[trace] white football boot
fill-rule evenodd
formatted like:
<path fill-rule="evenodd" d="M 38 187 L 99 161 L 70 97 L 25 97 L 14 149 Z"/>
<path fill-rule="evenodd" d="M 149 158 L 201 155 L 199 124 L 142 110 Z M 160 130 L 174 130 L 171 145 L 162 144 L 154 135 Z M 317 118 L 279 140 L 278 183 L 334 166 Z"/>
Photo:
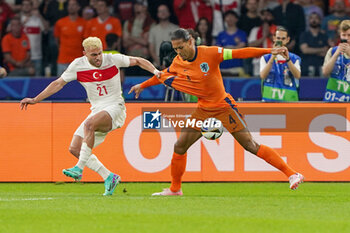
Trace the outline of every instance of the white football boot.
<path fill-rule="evenodd" d="M 304 176 L 302 174 L 298 173 L 297 173 L 295 174 L 294 174 L 289 177 L 290 189 L 294 190 L 298 188 L 298 185 L 304 181 Z"/>

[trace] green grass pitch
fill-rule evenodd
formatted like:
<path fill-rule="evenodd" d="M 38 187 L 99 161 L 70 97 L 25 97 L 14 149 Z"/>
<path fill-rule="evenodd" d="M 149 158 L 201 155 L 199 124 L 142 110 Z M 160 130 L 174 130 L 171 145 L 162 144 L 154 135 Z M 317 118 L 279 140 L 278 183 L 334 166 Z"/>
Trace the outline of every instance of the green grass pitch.
<path fill-rule="evenodd" d="M 7 233 L 70 233 L 145 232 L 191 232 L 254 232 L 279 233 L 288 232 L 317 233 L 328 232 L 333 233 L 350 232 L 350 183 L 303 183 L 296 192 L 289 190 L 287 183 L 183 183 L 184 197 L 150 197 L 151 193 L 168 187 L 168 183 L 121 183 L 113 196 L 103 197 L 104 187 L 102 183 L 67 183 L 63 184 L 43 183 L 0 183 L 0 233 Z"/>

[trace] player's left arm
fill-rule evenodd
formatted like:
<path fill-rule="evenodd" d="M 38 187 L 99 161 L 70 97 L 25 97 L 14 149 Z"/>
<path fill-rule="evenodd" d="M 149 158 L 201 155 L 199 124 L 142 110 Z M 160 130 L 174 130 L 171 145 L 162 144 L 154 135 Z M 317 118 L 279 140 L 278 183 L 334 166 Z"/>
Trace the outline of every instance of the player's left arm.
<path fill-rule="evenodd" d="M 155 67 L 152 63 L 145 59 L 140 57 L 131 57 L 131 56 L 129 57 L 130 61 L 130 66 L 134 66 L 136 65 L 140 67 L 145 70 L 150 71 L 148 72 L 152 73 L 158 77 L 160 77 L 161 72 Z"/>
<path fill-rule="evenodd" d="M 285 50 L 285 48 L 262 48 L 248 47 L 244 47 L 246 48 L 234 49 L 223 49 L 223 60 L 238 59 L 250 58 L 259 57 L 266 54 L 270 53 L 275 54 L 280 54 L 284 52 Z"/>

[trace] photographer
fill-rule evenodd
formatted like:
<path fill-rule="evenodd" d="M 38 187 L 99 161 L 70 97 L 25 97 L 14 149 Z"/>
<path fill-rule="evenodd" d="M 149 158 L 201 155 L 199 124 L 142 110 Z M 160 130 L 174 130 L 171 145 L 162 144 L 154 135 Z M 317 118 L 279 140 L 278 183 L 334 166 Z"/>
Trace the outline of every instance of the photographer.
<path fill-rule="evenodd" d="M 260 76 L 263 80 L 262 87 L 262 101 L 269 102 L 278 102 L 299 101 L 298 94 L 299 79 L 301 75 L 300 63 L 301 61 L 300 57 L 288 51 L 286 47 L 290 40 L 287 30 L 284 27 L 278 26 L 273 37 L 274 47 L 285 47 L 285 52 L 280 55 L 276 55 L 270 54 L 264 55 L 260 60 Z"/>
<path fill-rule="evenodd" d="M 350 20 L 345 20 L 341 22 L 339 27 L 341 40 L 338 46 L 333 47 L 329 49 L 325 58 L 323 66 L 322 71 L 325 77 L 329 77 L 324 98 L 324 101 L 331 102 L 350 102 L 350 87 L 349 89 L 350 81 Z"/>

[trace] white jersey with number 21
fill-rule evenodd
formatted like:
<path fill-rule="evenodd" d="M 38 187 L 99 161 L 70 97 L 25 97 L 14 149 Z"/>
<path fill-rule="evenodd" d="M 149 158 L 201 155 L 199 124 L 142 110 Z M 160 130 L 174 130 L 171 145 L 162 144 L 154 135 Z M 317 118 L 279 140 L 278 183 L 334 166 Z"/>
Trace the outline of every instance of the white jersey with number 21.
<path fill-rule="evenodd" d="M 130 61 L 129 57 L 121 54 L 102 54 L 103 58 L 102 63 L 100 67 L 96 67 L 90 64 L 86 56 L 75 59 L 61 76 L 65 82 L 69 82 L 76 80 L 80 82 L 86 90 L 88 98 L 91 104 L 91 109 L 99 108 L 111 104 L 125 103 L 122 94 L 120 78 L 120 67 L 127 67 L 130 65 Z"/>

